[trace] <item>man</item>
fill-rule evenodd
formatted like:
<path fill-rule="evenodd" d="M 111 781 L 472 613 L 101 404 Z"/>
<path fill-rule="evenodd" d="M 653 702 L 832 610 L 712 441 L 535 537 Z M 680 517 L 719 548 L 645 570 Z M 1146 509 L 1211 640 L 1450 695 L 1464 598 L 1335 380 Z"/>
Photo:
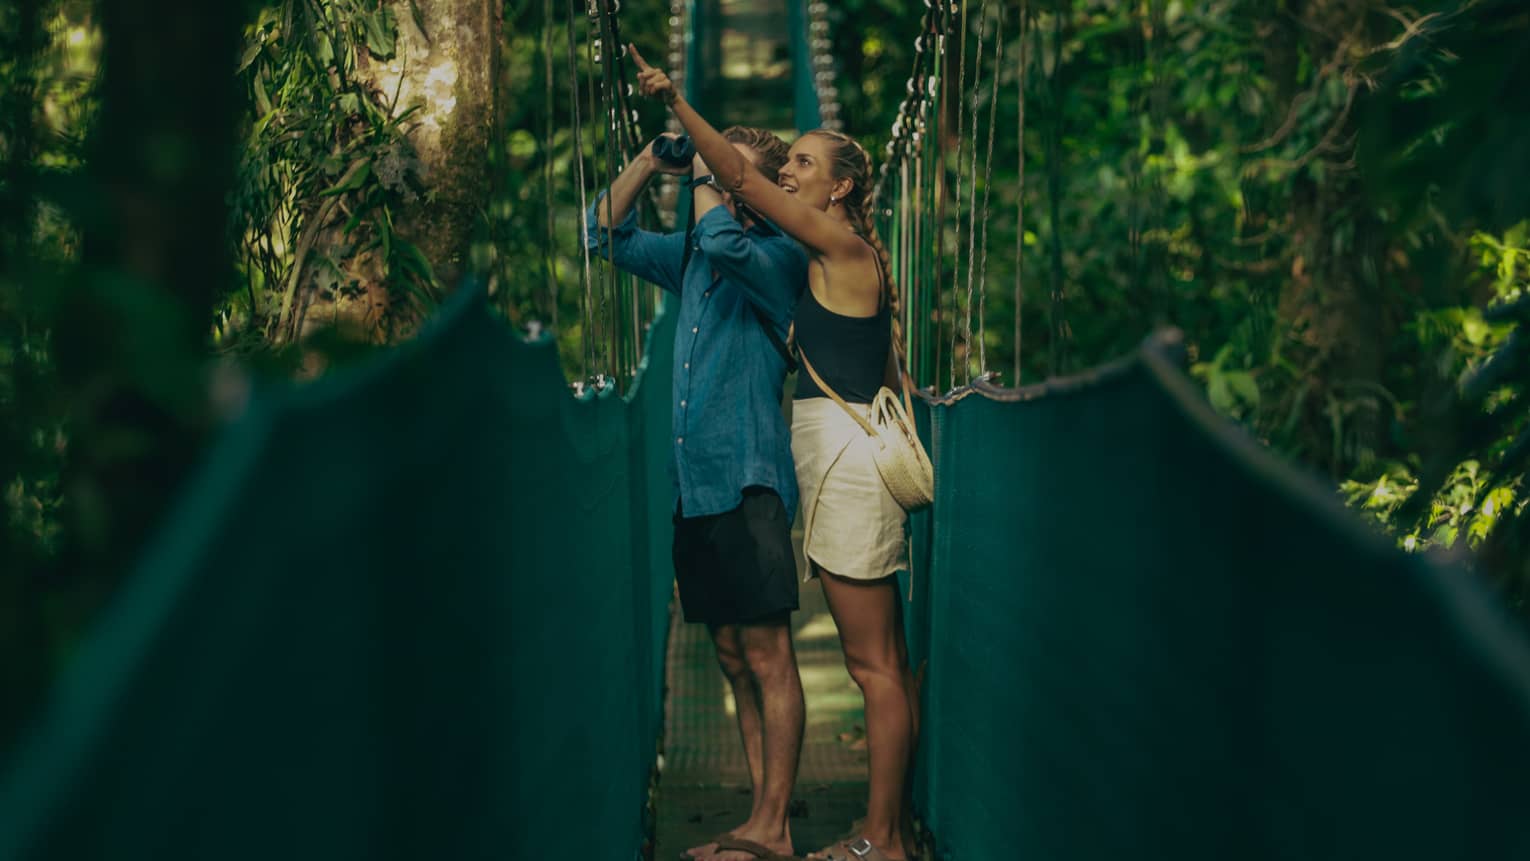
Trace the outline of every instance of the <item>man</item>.
<path fill-rule="evenodd" d="M 798 581 L 789 530 L 799 502 L 787 426 L 780 406 L 786 367 L 784 335 L 806 280 L 807 257 L 798 244 L 766 222 L 753 220 L 712 184 L 705 164 L 698 157 L 689 168 L 668 166 L 654 157 L 651 143 L 592 204 L 588 213 L 586 245 L 623 269 L 680 297 L 675 342 L 672 449 L 676 492 L 674 564 L 685 621 L 707 625 L 736 702 L 738 723 L 751 775 L 753 802 L 749 818 L 726 835 L 790 856 L 791 842 L 787 810 L 799 760 L 804 720 L 803 694 L 788 622 L 797 605 Z M 658 234 L 636 229 L 633 207 L 638 195 L 656 173 L 691 175 L 693 222 L 684 233 Z M 772 180 L 785 159 L 788 145 L 765 130 L 734 126 L 723 135 Z M 687 851 L 694 858 L 747 859 L 751 854 L 726 851 L 716 841 Z"/>

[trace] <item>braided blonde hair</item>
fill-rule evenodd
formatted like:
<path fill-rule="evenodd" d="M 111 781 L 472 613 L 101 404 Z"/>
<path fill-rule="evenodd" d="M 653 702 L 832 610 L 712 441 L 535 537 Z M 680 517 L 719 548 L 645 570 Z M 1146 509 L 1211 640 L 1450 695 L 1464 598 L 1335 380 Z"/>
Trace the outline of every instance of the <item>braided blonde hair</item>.
<path fill-rule="evenodd" d="M 901 373 L 909 374 L 902 316 L 901 300 L 897 285 L 893 277 L 890 256 L 875 227 L 870 196 L 873 175 L 870 155 L 853 137 L 828 129 L 819 129 L 806 133 L 832 140 L 830 175 L 835 179 L 850 179 L 853 187 L 838 201 L 843 205 L 852 226 L 876 251 L 886 297 L 891 307 L 892 338 Z"/>

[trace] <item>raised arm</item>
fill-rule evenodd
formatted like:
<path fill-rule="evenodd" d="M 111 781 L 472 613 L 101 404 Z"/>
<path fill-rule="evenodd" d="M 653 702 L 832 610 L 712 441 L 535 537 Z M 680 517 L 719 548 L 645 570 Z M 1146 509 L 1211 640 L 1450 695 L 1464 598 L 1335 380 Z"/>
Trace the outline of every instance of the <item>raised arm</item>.
<path fill-rule="evenodd" d="M 683 288 L 680 267 L 683 249 L 683 236 L 679 234 L 659 234 L 637 229 L 633 207 L 638 195 L 656 173 L 688 173 L 690 168 L 665 165 L 653 156 L 651 143 L 619 175 L 608 190 L 599 194 L 586 213 L 586 249 L 613 262 L 618 268 L 651 282 L 668 291 L 678 294 Z"/>
<path fill-rule="evenodd" d="M 653 283 L 668 292 L 679 294 L 683 287 L 681 267 L 684 241 L 682 233 L 663 234 L 638 229 L 635 214 L 630 210 L 613 228 L 599 225 L 600 213 L 605 212 L 607 195 L 603 192 L 589 205 L 585 218 L 585 247 L 592 253 L 609 260 L 621 270 Z"/>
<path fill-rule="evenodd" d="M 820 210 L 795 199 L 765 177 L 689 104 L 680 95 L 665 73 L 650 66 L 633 45 L 628 46 L 638 68 L 638 80 L 644 94 L 664 99 L 693 140 L 699 155 L 712 170 L 717 182 L 738 198 L 778 225 L 783 231 L 830 260 L 860 261 L 866 254 L 866 244 L 842 223 Z"/>
<path fill-rule="evenodd" d="M 622 222 L 636 201 L 638 196 L 654 175 L 661 173 L 682 175 L 690 172 L 690 166 L 672 167 L 661 162 L 652 154 L 652 142 L 614 179 L 605 201 L 597 210 L 599 227 L 610 227 Z"/>

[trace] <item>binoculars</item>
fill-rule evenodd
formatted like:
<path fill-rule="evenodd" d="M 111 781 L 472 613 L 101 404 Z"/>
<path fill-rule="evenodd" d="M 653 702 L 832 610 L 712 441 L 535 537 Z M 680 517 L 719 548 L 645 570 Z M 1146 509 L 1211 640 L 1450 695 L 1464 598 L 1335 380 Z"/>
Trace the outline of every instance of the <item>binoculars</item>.
<path fill-rule="evenodd" d="M 654 156 L 664 163 L 674 167 L 685 167 L 690 165 L 696 153 L 694 144 L 689 136 L 683 135 L 675 138 L 660 136 L 655 139 L 652 144 L 652 151 Z"/>

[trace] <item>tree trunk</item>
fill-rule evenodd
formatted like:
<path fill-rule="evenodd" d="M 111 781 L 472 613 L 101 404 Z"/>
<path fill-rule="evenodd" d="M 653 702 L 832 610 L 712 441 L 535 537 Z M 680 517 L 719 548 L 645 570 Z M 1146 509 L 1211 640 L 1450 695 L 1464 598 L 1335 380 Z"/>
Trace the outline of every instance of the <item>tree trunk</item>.
<path fill-rule="evenodd" d="M 1278 312 L 1286 343 L 1282 350 L 1302 371 L 1306 401 L 1301 406 L 1303 455 L 1338 477 L 1368 463 L 1385 444 L 1388 415 L 1384 384 L 1389 343 L 1398 324 L 1387 315 L 1382 278 L 1388 251 L 1384 230 L 1368 205 L 1364 183 L 1353 168 L 1352 147 L 1357 127 L 1351 103 L 1332 107 L 1319 140 L 1306 142 L 1291 169 L 1287 231 L 1290 238 L 1290 276 L 1281 290 Z M 1275 140 L 1291 133 L 1295 104 L 1322 98 L 1322 85 L 1344 77 L 1356 46 L 1382 42 L 1382 34 L 1372 32 L 1365 11 L 1338 2 L 1293 3 L 1289 15 L 1270 23 L 1265 40 L 1268 71 L 1277 88 L 1268 130 Z M 1317 80 L 1302 80 L 1303 56 Z M 1303 162 L 1323 165 L 1321 172 L 1299 165 Z M 1353 82 L 1350 99 L 1360 98 Z"/>
<path fill-rule="evenodd" d="M 234 176 L 236 85 L 230 68 L 237 61 L 240 4 L 195 0 L 166 0 L 151 16 L 131 0 L 102 0 L 98 6 L 104 37 L 100 110 L 90 147 L 89 171 L 92 193 L 74 214 L 82 230 L 86 275 L 67 285 L 55 333 L 57 364 L 73 415 L 65 478 L 70 527 L 68 568 L 111 574 L 129 565 L 194 459 L 206 417 L 205 363 L 214 296 L 232 282 L 225 198 Z"/>
<path fill-rule="evenodd" d="M 358 48 L 355 82 L 384 104 L 392 104 L 395 118 L 414 108 L 404 124 L 411 153 L 410 165 L 421 189 L 406 192 L 392 205 L 394 237 L 418 248 L 433 273 L 429 284 L 385 258 L 382 247 L 350 253 L 341 264 L 351 289 L 325 291 L 307 276 L 291 327 L 300 337 L 330 325 L 341 328 L 343 337 L 382 343 L 410 333 L 423 315 L 421 306 L 408 300 L 418 287 L 430 292 L 453 288 L 470 269 L 469 253 L 490 198 L 490 148 L 494 139 L 495 95 L 503 10 L 501 4 L 480 0 L 390 0 L 398 30 L 394 55 L 382 60 L 368 54 L 364 43 Z M 342 231 L 349 216 L 338 207 L 321 213 L 313 246 L 318 250 L 366 246 Z"/>
<path fill-rule="evenodd" d="M 477 223 L 488 204 L 490 146 L 494 136 L 495 88 L 504 5 L 486 0 L 394 0 L 399 28 L 399 55 L 384 66 L 376 66 L 379 85 L 388 93 L 399 87 L 398 112 L 418 103 L 423 108 L 413 116 L 418 122 L 410 136 L 421 164 L 421 176 L 431 193 L 402 211 L 398 224 L 399 235 L 419 246 L 433 265 L 438 282 L 450 289 L 468 270 L 468 255 Z M 412 4 L 421 12 L 417 24 L 411 11 Z"/>

